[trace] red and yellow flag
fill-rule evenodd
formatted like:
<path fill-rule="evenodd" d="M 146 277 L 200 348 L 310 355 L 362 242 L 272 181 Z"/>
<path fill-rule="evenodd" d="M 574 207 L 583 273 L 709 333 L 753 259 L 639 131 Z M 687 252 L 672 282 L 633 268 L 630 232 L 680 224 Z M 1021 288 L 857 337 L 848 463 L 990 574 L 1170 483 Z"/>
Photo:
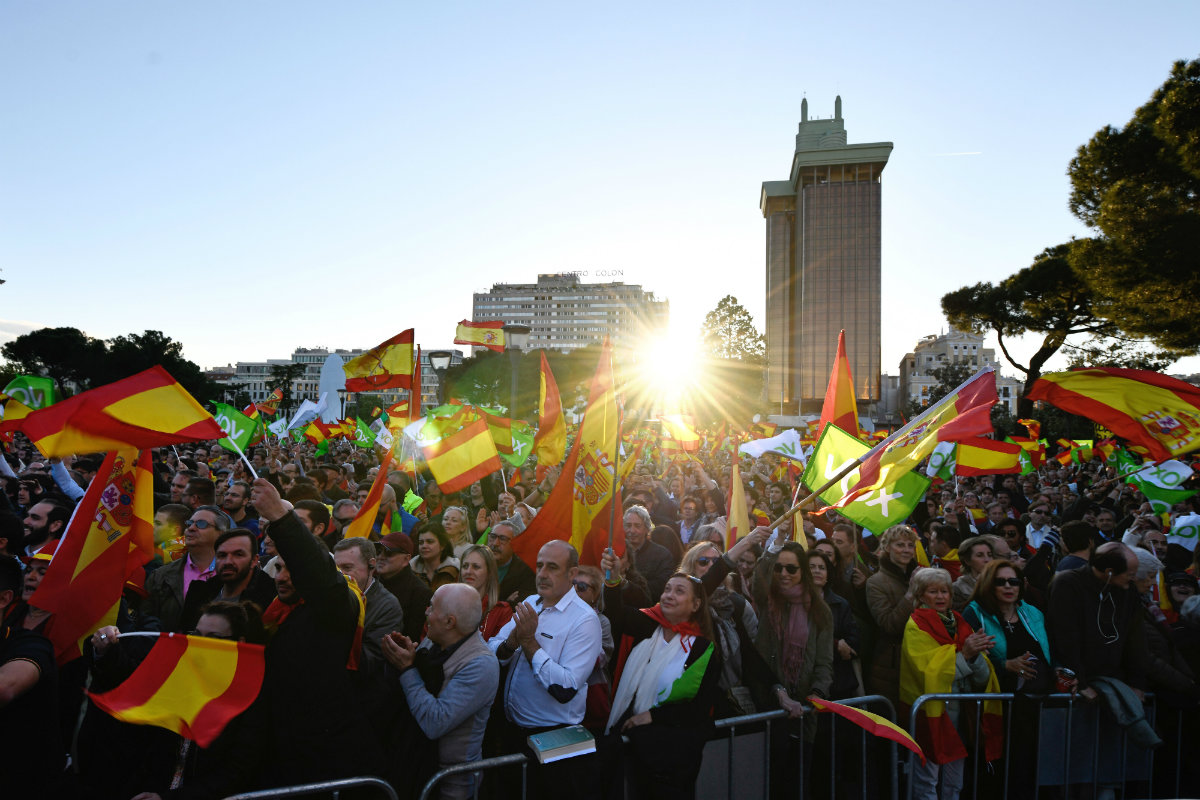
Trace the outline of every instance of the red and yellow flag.
<path fill-rule="evenodd" d="M 591 385 L 587 407 L 576 438 L 558 481 L 542 508 L 522 535 L 513 540 L 513 551 L 527 563 L 535 563 L 538 551 L 546 542 L 557 539 L 570 542 L 579 553 L 582 563 L 597 565 L 608 544 L 613 503 L 617 504 L 616 525 L 621 524 L 621 502 L 615 474 L 620 418 L 613 382 L 611 344 L 606 338 Z M 614 550 L 619 554 L 624 552 L 624 538 L 617 529 L 612 537 Z"/>
<path fill-rule="evenodd" d="M 10 443 L 13 439 L 13 433 L 18 427 L 18 423 L 34 411 L 20 401 L 0 392 L 0 439 Z"/>
<path fill-rule="evenodd" d="M 845 348 L 845 330 L 839 332 L 836 356 L 823 405 L 821 416 L 816 433 L 818 437 L 826 424 L 833 423 L 845 431 L 857 434 L 858 428 L 857 408 L 855 398 L 852 376 Z"/>
<path fill-rule="evenodd" d="M 1028 395 L 1029 399 L 1045 401 L 1061 409 L 1090 419 L 1130 442 L 1145 447 L 1153 460 L 1162 461 L 1200 448 L 1200 388 L 1157 372 L 1116 368 L 1091 368 L 1043 375 L 1034 384 Z"/>
<path fill-rule="evenodd" d="M 208 747 L 232 719 L 247 709 L 259 695 L 265 671 L 264 646 L 218 639 L 163 632 L 147 656 L 124 683 L 107 692 L 89 695 L 96 706 L 123 722 L 161 727 L 193 740 L 201 747 Z"/>
<path fill-rule="evenodd" d="M 353 392 L 371 392 L 392 388 L 410 389 L 412 384 L 414 349 L 414 329 L 407 329 L 360 356 L 347 362 L 344 366 L 346 378 L 345 390 Z"/>
<path fill-rule="evenodd" d="M 957 442 L 955 473 L 965 476 L 976 476 L 992 474 L 1013 474 L 1021 472 L 1020 454 L 1023 448 L 1019 444 L 978 437 Z"/>
<path fill-rule="evenodd" d="M 895 742 L 918 755 L 923 763 L 927 760 L 920 746 L 903 728 L 879 715 L 854 707 L 819 698 L 811 695 L 808 700 L 818 711 L 831 712 L 862 728 L 869 734 Z"/>
<path fill-rule="evenodd" d="M 411 424 L 422 417 L 422 406 L 421 349 L 418 345 L 416 359 L 414 360 L 412 378 L 408 401 L 407 416 L 408 424 Z"/>
<path fill-rule="evenodd" d="M 727 514 L 727 527 L 724 548 L 726 552 L 741 538 L 749 534 L 752 529 L 747 507 L 744 487 L 741 481 L 739 460 L 733 459 Z"/>
<path fill-rule="evenodd" d="M 548 469 L 561 463 L 565 455 L 566 437 L 566 427 L 558 388 L 544 352 L 540 351 L 539 425 L 534 440 L 534 450 L 537 461 L 536 473 L 539 481 L 543 480 Z"/>
<path fill-rule="evenodd" d="M 393 452 L 390 448 L 384 456 L 375 479 L 363 504 L 356 516 L 346 527 L 343 534 L 345 539 L 356 538 L 370 538 L 375 520 L 380 508 L 383 488 L 386 483 Z"/>
<path fill-rule="evenodd" d="M 472 345 L 485 347 L 496 352 L 504 352 L 506 343 L 503 328 L 505 323 L 499 320 L 495 321 L 475 322 L 468 320 L 462 320 L 457 326 L 454 344 Z"/>
<path fill-rule="evenodd" d="M 489 427 L 485 419 L 478 415 L 455 432 L 422 446 L 425 459 L 443 493 L 455 492 L 468 487 L 476 481 L 501 469 L 501 461 Z"/>
<path fill-rule="evenodd" d="M 41 583 L 30 601 L 31 605 L 53 613 L 46 634 L 54 644 L 57 661 L 61 664 L 81 656 L 80 643 L 102 626 L 114 624 L 126 579 L 141 577 L 142 566 L 154 555 L 152 452 L 127 450 L 108 454 L 77 508 Z"/>
<path fill-rule="evenodd" d="M 694 420 L 691 415 L 674 414 L 659 416 L 664 431 L 671 439 L 678 443 L 681 449 L 686 452 L 694 452 L 700 448 L 700 437 L 695 429 Z"/>
<path fill-rule="evenodd" d="M 276 388 L 269 398 L 255 404 L 256 408 L 262 413 L 269 416 L 277 413 L 280 404 L 282 400 L 283 394 L 281 388 Z"/>
<path fill-rule="evenodd" d="M 225 434 L 212 416 L 159 365 L 138 374 L 82 393 L 30 414 L 16 422 L 16 428 L 24 432 L 45 457 L 59 457 L 86 452 L 143 449 L 188 442 L 223 438 Z"/>
<path fill-rule="evenodd" d="M 933 451 L 939 441 L 958 441 L 992 433 L 990 410 L 997 401 L 994 368 L 982 370 L 875 447 L 864 456 L 859 471 L 860 479 L 832 508 L 841 508 L 875 490 L 891 485 L 914 468 Z"/>

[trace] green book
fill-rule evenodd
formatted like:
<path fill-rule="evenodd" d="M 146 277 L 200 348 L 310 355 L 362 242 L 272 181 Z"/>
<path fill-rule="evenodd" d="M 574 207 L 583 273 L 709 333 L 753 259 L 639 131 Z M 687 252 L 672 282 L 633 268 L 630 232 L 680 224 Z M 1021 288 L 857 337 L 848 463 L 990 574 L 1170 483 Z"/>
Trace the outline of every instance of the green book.
<path fill-rule="evenodd" d="M 594 736 L 581 725 L 574 725 L 529 736 L 528 741 L 529 745 L 538 758 L 540 764 L 544 764 L 571 757 L 595 752 L 596 748 Z"/>

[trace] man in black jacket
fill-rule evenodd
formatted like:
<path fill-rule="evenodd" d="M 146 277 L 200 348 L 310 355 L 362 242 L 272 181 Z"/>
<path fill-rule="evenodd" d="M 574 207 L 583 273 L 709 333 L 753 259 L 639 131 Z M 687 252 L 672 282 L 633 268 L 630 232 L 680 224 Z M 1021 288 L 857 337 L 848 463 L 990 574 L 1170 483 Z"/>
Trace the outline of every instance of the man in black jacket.
<path fill-rule="evenodd" d="M 275 582 L 258 565 L 257 540 L 253 532 L 245 528 L 235 528 L 219 535 L 216 546 L 216 573 L 206 580 L 193 582 L 186 593 L 179 629 L 186 632 L 194 629 L 201 616 L 200 611 L 207 603 L 216 600 L 236 602 L 242 600 L 252 601 L 258 605 L 261 611 L 265 611 L 276 597 Z"/>
<path fill-rule="evenodd" d="M 376 577 L 386 590 L 391 592 L 399 602 L 403 614 L 402 633 L 414 642 L 421 640 L 424 627 L 426 610 L 430 602 L 432 591 L 408 566 L 415 551 L 410 536 L 400 532 L 386 534 L 380 541 L 381 549 L 376 565 Z"/>
<path fill-rule="evenodd" d="M 327 549 L 306 529 L 270 482 L 261 478 L 254 482 L 253 502 L 261 517 L 270 522 L 270 535 L 278 551 L 277 598 L 263 618 L 272 634 L 266 650 L 266 668 L 261 696 L 270 724 L 263 781 L 265 787 L 291 785 L 378 773 L 382 758 L 375 740 L 361 734 L 369 726 L 363 702 L 355 688 L 353 673 L 356 669 L 361 600 L 337 568 Z"/>
<path fill-rule="evenodd" d="M 534 571 L 514 554 L 511 543 L 517 532 L 510 522 L 497 522 L 488 534 L 488 544 L 496 560 L 499 584 L 498 595 L 499 599 L 511 603 L 522 601 L 536 592 Z"/>

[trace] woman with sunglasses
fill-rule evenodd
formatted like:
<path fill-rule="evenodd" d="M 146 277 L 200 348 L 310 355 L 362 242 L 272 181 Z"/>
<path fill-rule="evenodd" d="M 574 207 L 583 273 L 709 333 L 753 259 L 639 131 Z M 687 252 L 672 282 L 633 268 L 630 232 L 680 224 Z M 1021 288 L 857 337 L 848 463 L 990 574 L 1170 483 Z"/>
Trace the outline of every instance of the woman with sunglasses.
<path fill-rule="evenodd" d="M 722 652 L 724 667 L 720 683 L 724 696 L 718 701 L 718 717 L 751 713 L 755 710 L 749 689 L 745 685 L 742 663 L 748 652 L 753 657 L 753 644 L 758 628 L 758 619 L 752 606 L 743 595 L 733 590 L 732 584 L 737 575 L 731 572 L 710 592 L 709 603 L 715 640 Z M 679 567 L 679 572 L 703 579 L 721 559 L 721 552 L 712 542 L 702 541 L 693 545 L 684 555 Z"/>
<path fill-rule="evenodd" d="M 496 635 L 499 631 L 513 616 L 513 609 L 510 604 L 498 599 L 498 571 L 494 555 L 488 546 L 470 545 L 463 551 L 460 561 L 460 582 L 472 586 L 480 594 L 483 612 L 481 618 L 480 631 L 485 641 Z M 454 506 L 446 512 L 454 510 Z"/>
<path fill-rule="evenodd" d="M 636 643 L 625 660 L 605 731 L 611 738 L 602 744 L 602 756 L 621 754 L 620 734 L 628 735 L 632 746 L 626 749 L 624 759 L 613 758 L 612 780 L 619 781 L 624 777 L 636 786 L 638 796 L 661 798 L 693 798 L 704 746 L 712 729 L 714 707 L 720 692 L 719 682 L 723 661 L 721 650 L 714 644 L 707 595 L 699 578 L 679 572 L 669 578 L 656 605 L 639 610 L 625 607 L 622 601 L 620 562 L 610 548 L 601 559 L 600 569 L 614 577 L 605 587 L 605 610 L 617 639 L 627 638 Z M 628 774 L 622 777 L 618 764 L 623 764 Z"/>

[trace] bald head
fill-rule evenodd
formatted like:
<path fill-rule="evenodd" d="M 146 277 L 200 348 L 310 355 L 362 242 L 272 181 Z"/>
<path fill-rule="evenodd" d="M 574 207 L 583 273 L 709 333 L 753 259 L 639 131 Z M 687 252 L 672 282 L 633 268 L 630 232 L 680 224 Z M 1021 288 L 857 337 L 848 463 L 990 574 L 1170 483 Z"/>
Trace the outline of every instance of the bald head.
<path fill-rule="evenodd" d="M 433 596 L 435 612 L 445 617 L 454 617 L 453 628 L 460 638 L 469 634 L 478 628 L 482 617 L 482 608 L 478 591 L 472 586 L 462 583 L 445 584 L 436 590 Z"/>
<path fill-rule="evenodd" d="M 1128 587 L 1138 571 L 1138 558 L 1132 549 L 1120 542 L 1108 542 L 1097 548 L 1090 562 L 1091 568 L 1098 579 L 1104 581 L 1106 585 L 1110 585 L 1120 588 Z"/>

